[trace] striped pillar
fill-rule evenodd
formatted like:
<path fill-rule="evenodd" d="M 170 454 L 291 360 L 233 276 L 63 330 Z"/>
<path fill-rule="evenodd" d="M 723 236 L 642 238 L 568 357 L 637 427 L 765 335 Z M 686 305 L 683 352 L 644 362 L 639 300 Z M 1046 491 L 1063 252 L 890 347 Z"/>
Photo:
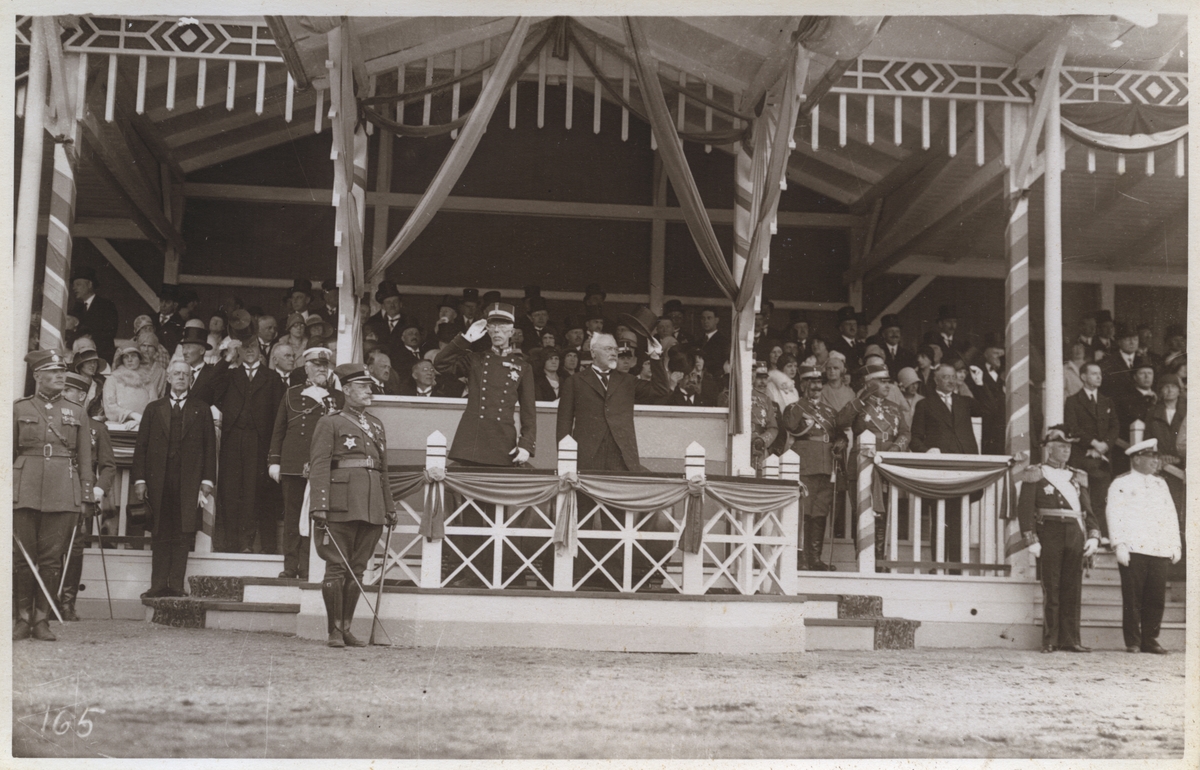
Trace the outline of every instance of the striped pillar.
<path fill-rule="evenodd" d="M 49 220 L 41 318 L 40 345 L 42 349 L 65 349 L 63 332 L 70 295 L 69 282 L 71 268 L 72 244 L 71 228 L 74 220 L 76 197 L 75 156 L 63 143 L 56 143 L 54 150 L 51 195 L 49 207 Z"/>
<path fill-rule="evenodd" d="M 1009 416 L 1006 431 L 1006 452 L 1011 455 L 1031 450 L 1029 280 L 1029 190 L 1013 192 L 1008 197 L 1010 216 L 1006 228 L 1005 250 L 1008 270 L 1006 277 L 1006 360 L 1008 364 L 1006 374 L 1006 409 Z M 1014 517 L 1007 522 L 1005 533 L 1005 554 L 1008 558 L 1027 547 Z M 1023 562 L 1014 562 L 1014 574 L 1028 568 Z M 1015 511 L 1015 500 L 1011 508 Z"/>
<path fill-rule="evenodd" d="M 876 443 L 874 433 L 865 430 L 859 437 L 857 488 L 858 512 L 856 542 L 859 573 L 871 574 L 875 573 L 875 515 L 872 492 Z"/>

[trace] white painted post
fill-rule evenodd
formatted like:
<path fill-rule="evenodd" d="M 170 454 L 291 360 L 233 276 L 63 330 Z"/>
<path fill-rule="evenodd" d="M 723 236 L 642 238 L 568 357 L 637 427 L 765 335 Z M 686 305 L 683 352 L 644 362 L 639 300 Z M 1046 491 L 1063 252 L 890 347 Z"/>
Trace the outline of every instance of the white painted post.
<path fill-rule="evenodd" d="M 1053 425 L 1063 422 L 1064 404 L 1064 390 L 1056 385 L 1063 381 L 1063 364 L 1060 352 L 1063 348 L 1062 307 L 1062 271 L 1063 265 L 1061 196 L 1062 192 L 1061 135 L 1059 96 L 1060 86 L 1057 81 L 1047 85 L 1048 112 L 1044 124 L 1045 144 L 1045 169 L 1043 177 L 1044 259 L 1044 324 L 1045 382 L 1054 386 L 1044 388 L 1044 425 Z"/>
<path fill-rule="evenodd" d="M 309 575 L 308 582 L 318 584 L 322 582 L 325 574 L 325 562 L 318 553 L 316 547 L 318 537 L 323 537 L 324 533 L 318 533 L 316 529 L 311 526 L 311 521 L 310 519 L 309 540 Z"/>
<path fill-rule="evenodd" d="M 572 591 L 574 578 L 573 571 L 573 558 L 566 554 L 561 554 L 556 551 L 555 555 L 553 581 L 553 591 Z M 558 456 L 557 475 L 561 477 L 577 471 L 577 443 L 569 433 L 558 443 Z M 575 491 L 571 491 L 566 494 L 574 495 Z M 563 515 L 560 511 L 557 515 Z"/>
<path fill-rule="evenodd" d="M 920 562 L 922 550 L 921 527 L 923 512 L 923 499 L 917 495 L 909 494 L 910 520 L 910 536 L 913 562 Z M 917 568 L 914 573 L 919 574 L 921 569 Z"/>
<path fill-rule="evenodd" d="M 982 454 L 982 417 L 971 417 L 973 433 L 977 444 L 978 453 Z"/>
<path fill-rule="evenodd" d="M 421 588 L 440 588 L 442 581 L 442 541 L 425 539 L 422 543 L 421 582 Z M 447 441 L 444 435 L 436 430 L 427 437 L 426 456 L 426 469 L 440 469 L 444 471 L 446 464 Z"/>
<path fill-rule="evenodd" d="M 799 499 L 787 505 L 781 513 L 781 523 L 787 542 L 783 549 L 780 562 L 779 571 L 782 592 L 786 595 L 796 595 L 798 586 L 797 562 L 798 536 L 800 521 L 800 503 Z M 799 484 L 800 476 L 799 456 L 790 449 L 780 458 L 779 469 L 780 478 Z"/>
<path fill-rule="evenodd" d="M 969 494 L 961 497 L 959 513 L 960 519 L 960 562 L 967 563 L 971 562 L 970 555 L 970 545 L 971 541 L 970 532 L 970 512 L 971 506 Z"/>
<path fill-rule="evenodd" d="M 945 561 L 945 520 L 946 510 L 945 499 L 938 499 L 936 502 L 936 517 L 933 530 L 931 534 L 931 541 L 936 540 L 936 546 L 934 550 L 934 560 L 939 563 Z M 941 575 L 946 573 L 944 569 L 938 567 L 937 574 Z"/>
<path fill-rule="evenodd" d="M 698 595 L 704 592 L 703 548 L 700 553 L 694 554 L 683 552 L 682 593 Z M 685 450 L 685 478 L 690 479 L 704 479 L 705 473 L 706 451 L 699 443 L 693 441 Z M 695 524 L 703 526 L 702 521 Z"/>
<path fill-rule="evenodd" d="M 1144 440 L 1145 423 L 1140 420 L 1134 420 L 1130 426 L 1130 444 L 1131 446 Z"/>
<path fill-rule="evenodd" d="M 49 78 L 46 40 L 41 31 L 43 25 L 54 24 L 53 19 L 34 16 L 32 23 L 21 166 L 22 174 L 18 191 L 15 224 L 13 283 L 13 317 L 15 321 L 15 334 L 9 334 L 13 340 L 13 382 L 17 391 L 23 391 L 26 371 L 24 356 L 28 351 L 36 268 L 37 235 L 42 182 L 45 112 Z"/>
<path fill-rule="evenodd" d="M 890 487 L 887 515 L 888 521 L 888 546 L 886 558 L 893 561 L 899 560 L 899 488 L 893 483 Z M 893 567 L 889 572 L 895 572 Z"/>
<path fill-rule="evenodd" d="M 857 550 L 858 572 L 872 575 L 875 571 L 875 513 L 872 501 L 873 464 L 868 464 L 863 468 L 859 468 L 857 489 L 858 515 L 858 526 L 855 544 Z M 876 438 L 872 431 L 866 430 L 858 436 L 858 452 L 853 458 L 858 463 L 863 455 L 873 457 L 875 452 Z M 866 540 L 865 548 L 861 543 Z"/>

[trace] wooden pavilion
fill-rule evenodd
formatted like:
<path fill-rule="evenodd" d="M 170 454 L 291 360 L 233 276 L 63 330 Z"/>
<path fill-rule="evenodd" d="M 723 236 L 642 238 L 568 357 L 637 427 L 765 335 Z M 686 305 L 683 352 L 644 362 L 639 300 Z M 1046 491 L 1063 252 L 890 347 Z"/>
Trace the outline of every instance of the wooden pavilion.
<path fill-rule="evenodd" d="M 584 283 L 603 282 L 616 309 L 680 298 L 690 308 L 716 304 L 737 336 L 731 409 L 644 409 L 638 418 L 651 468 L 678 472 L 694 439 L 707 449 L 707 473 L 735 475 L 749 464 L 749 337 L 764 294 L 778 311 L 807 310 L 818 327 L 847 303 L 874 320 L 898 312 L 910 342 L 931 326 L 937 305 L 957 301 L 966 332 L 1004 331 L 1007 351 L 1008 454 L 1030 448 L 1031 414 L 1061 421 L 1061 389 L 1036 385 L 1061 381 L 1063 333 L 1086 310 L 1102 308 L 1162 331 L 1185 318 L 1187 273 L 1187 17 L 1146 13 L 1132 16 L 746 17 L 611 18 L 589 17 L 19 17 L 16 24 L 18 142 L 14 294 L 17 325 L 44 346 L 61 345 L 71 263 L 96 265 L 128 331 L 133 316 L 155 308 L 159 283 L 196 285 L 210 308 L 230 290 L 270 312 L 294 278 L 334 279 L 339 288 L 339 359 L 358 356 L 358 304 L 382 278 L 396 281 L 418 314 L 467 285 L 515 296 L 523 284 L 539 283 L 556 316 L 576 311 Z M 415 405 L 398 399 L 381 404 L 396 462 L 424 464 L 430 432 L 452 433 L 460 404 Z M 1004 523 L 984 516 L 972 524 L 980 564 L 1007 563 L 1005 590 L 1030 594 L 1028 559 L 1004 553 Z M 536 463 L 550 469 L 560 460 L 545 442 Z M 847 523 L 847 563 L 861 558 Z M 825 578 L 811 589 L 837 594 L 837 578 Z M 1019 615 L 1031 625 L 1035 600 L 1027 597 Z M 991 586 L 1002 570 L 979 570 Z"/>

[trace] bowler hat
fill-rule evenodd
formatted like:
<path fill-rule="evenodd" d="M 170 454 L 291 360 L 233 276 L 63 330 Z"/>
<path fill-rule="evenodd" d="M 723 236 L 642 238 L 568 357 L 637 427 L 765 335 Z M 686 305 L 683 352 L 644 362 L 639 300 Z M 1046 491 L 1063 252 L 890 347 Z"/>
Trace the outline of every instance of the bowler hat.
<path fill-rule="evenodd" d="M 1136 330 L 1130 325 L 1124 322 L 1116 324 L 1114 334 L 1114 339 L 1119 340 L 1138 336 Z"/>
<path fill-rule="evenodd" d="M 857 321 L 857 313 L 853 307 L 847 305 L 838 309 L 836 316 L 836 321 L 839 326 L 846 321 Z"/>
<path fill-rule="evenodd" d="M 794 309 L 789 312 L 789 325 L 793 325 L 797 323 L 809 323 L 809 319 L 807 314 L 804 310 Z"/>
<path fill-rule="evenodd" d="M 949 320 L 958 318 L 957 308 L 955 304 L 951 303 L 939 305 L 938 312 L 937 321 Z"/>
<path fill-rule="evenodd" d="M 461 302 L 471 302 L 478 303 L 480 298 L 478 289 L 474 288 L 464 288 L 462 293 Z"/>
<path fill-rule="evenodd" d="M 34 372 L 42 371 L 67 370 L 66 360 L 61 352 L 55 349 L 35 350 L 27 353 L 24 359 Z"/>
<path fill-rule="evenodd" d="M 673 312 L 683 312 L 683 306 L 681 300 L 677 299 L 672 299 L 665 302 L 663 306 L 663 314 L 667 315 Z"/>
<path fill-rule="evenodd" d="M 480 299 L 480 303 L 484 308 L 502 301 L 502 294 L 498 291 L 492 290 L 483 294 Z"/>
<path fill-rule="evenodd" d="M 1113 322 L 1111 311 L 1105 309 L 1095 311 L 1094 316 L 1097 323 Z"/>
<path fill-rule="evenodd" d="M 658 321 L 658 317 L 648 306 L 640 306 L 633 314 L 623 313 L 618 315 L 618 322 L 625 325 L 643 337 L 650 338 L 653 334 L 653 330 Z"/>
<path fill-rule="evenodd" d="M 71 275 L 71 280 L 84 279 L 90 281 L 94 287 L 99 285 L 97 274 L 96 270 L 92 267 L 83 265 L 74 268 Z"/>
<path fill-rule="evenodd" d="M 392 297 L 401 297 L 401 296 L 394 282 L 385 280 L 380 283 L 375 293 L 375 301 L 381 303 L 387 298 Z"/>
<path fill-rule="evenodd" d="M 894 314 L 888 314 L 881 317 L 880 328 L 881 330 L 891 328 L 899 328 L 902 326 L 899 315 Z"/>
<path fill-rule="evenodd" d="M 564 333 L 574 330 L 583 330 L 586 326 L 579 317 L 575 315 L 571 315 L 564 319 L 563 328 Z"/>
<path fill-rule="evenodd" d="M 180 342 L 181 345 L 192 344 L 202 345 L 207 350 L 212 350 L 212 345 L 208 342 L 206 329 L 193 327 L 186 327 Z"/>

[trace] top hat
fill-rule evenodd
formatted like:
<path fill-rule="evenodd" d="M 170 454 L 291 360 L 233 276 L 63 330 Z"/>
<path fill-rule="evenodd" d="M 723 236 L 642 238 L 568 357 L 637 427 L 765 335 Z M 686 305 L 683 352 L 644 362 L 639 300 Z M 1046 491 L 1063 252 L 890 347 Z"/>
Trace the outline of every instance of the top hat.
<path fill-rule="evenodd" d="M 570 315 L 565 318 L 563 324 L 563 330 L 564 334 L 569 331 L 577 329 L 581 330 L 585 328 L 585 325 L 579 317 L 575 315 Z"/>
<path fill-rule="evenodd" d="M 595 306 L 588 306 L 585 315 L 585 320 L 602 320 L 604 317 L 600 308 Z"/>
<path fill-rule="evenodd" d="M 84 279 L 90 281 L 94 287 L 99 285 L 96 269 L 85 265 L 75 267 L 72 271 L 71 280 Z"/>
<path fill-rule="evenodd" d="M 528 298 L 529 313 L 547 310 L 547 304 L 545 299 L 538 294 Z"/>
<path fill-rule="evenodd" d="M 623 313 L 618 315 L 618 322 L 625 325 L 643 337 L 649 338 L 653 336 L 653 330 L 658 321 L 658 317 L 648 306 L 640 306 L 633 314 Z"/>
<path fill-rule="evenodd" d="M 839 327 L 843 322 L 850 321 L 857 321 L 857 313 L 853 307 L 847 305 L 838 309 L 836 316 L 836 320 Z"/>
<path fill-rule="evenodd" d="M 492 290 L 483 294 L 480 299 L 480 304 L 485 307 L 485 308 L 502 301 L 502 297 L 500 292 Z"/>
<path fill-rule="evenodd" d="M 515 309 L 513 305 L 501 302 L 494 302 L 487 306 L 484 313 L 484 317 L 489 321 L 497 321 L 511 323 L 515 322 Z"/>
<path fill-rule="evenodd" d="M 291 288 L 286 293 L 284 297 L 285 301 L 291 298 L 295 293 L 299 292 L 311 296 L 311 281 L 303 279 L 295 279 Z"/>
<path fill-rule="evenodd" d="M 375 293 L 375 302 L 382 303 L 386 298 L 395 297 L 402 297 L 394 282 L 385 280 L 381 281 Z"/>
<path fill-rule="evenodd" d="M 480 298 L 478 289 L 474 288 L 464 288 L 460 302 L 471 302 L 478 303 Z"/>
<path fill-rule="evenodd" d="M 937 320 L 939 322 L 944 320 L 957 319 L 958 317 L 956 305 L 952 303 L 939 305 Z"/>
<path fill-rule="evenodd" d="M 677 299 L 672 299 L 667 301 L 663 305 L 663 315 L 667 315 L 673 312 L 683 312 L 683 306 L 681 300 Z"/>
<path fill-rule="evenodd" d="M 899 328 L 902 326 L 899 315 L 895 314 L 887 314 L 882 317 L 880 323 L 880 330 L 891 328 Z"/>
<path fill-rule="evenodd" d="M 536 297 L 541 298 L 541 290 L 539 285 L 526 285 L 523 289 L 525 299 L 531 299 Z"/>
<path fill-rule="evenodd" d="M 177 300 L 180 305 L 187 305 L 198 300 L 198 293 L 194 287 L 186 286 L 178 288 L 177 292 Z"/>
<path fill-rule="evenodd" d="M 1064 424 L 1058 424 L 1048 428 L 1045 436 L 1042 441 L 1043 446 L 1051 442 L 1072 443 L 1078 442 L 1079 438 L 1071 434 Z"/>
<path fill-rule="evenodd" d="M 212 345 L 208 342 L 206 330 L 202 328 L 190 327 L 185 327 L 184 332 L 179 344 L 181 345 L 192 344 L 202 345 L 207 350 L 212 350 Z"/>
<path fill-rule="evenodd" d="M 997 348 L 1002 350 L 1005 349 L 1005 341 L 1003 337 L 993 332 L 989 332 L 984 334 L 982 342 L 982 349 Z"/>
<path fill-rule="evenodd" d="M 1130 325 L 1126 323 L 1116 324 L 1113 339 L 1118 340 L 1138 336 L 1136 330 Z"/>
<path fill-rule="evenodd" d="M 335 278 L 328 278 L 321 281 L 321 288 L 323 292 L 337 291 L 339 287 L 337 285 Z"/>
<path fill-rule="evenodd" d="M 444 295 L 441 300 L 438 306 L 439 309 L 445 307 L 457 311 L 458 302 L 450 295 Z"/>
<path fill-rule="evenodd" d="M 598 283 L 589 283 L 586 287 L 584 293 L 584 297 L 585 301 L 589 296 L 595 295 L 599 295 L 603 301 L 607 297 L 606 293 Z"/>
<path fill-rule="evenodd" d="M 343 386 L 355 382 L 365 381 L 369 383 L 372 379 L 366 365 L 362 363 L 348 363 L 337 366 L 334 370 L 334 374 Z"/>
<path fill-rule="evenodd" d="M 161 299 L 167 299 L 173 301 L 177 301 L 178 297 L 178 286 L 174 284 L 163 283 L 157 295 Z"/>
<path fill-rule="evenodd" d="M 24 358 L 34 372 L 43 371 L 65 371 L 68 367 L 65 359 L 62 353 L 55 349 L 29 351 Z"/>
<path fill-rule="evenodd" d="M 794 309 L 789 312 L 789 326 L 798 323 L 809 323 L 809 319 L 807 314 L 804 310 Z"/>
<path fill-rule="evenodd" d="M 1110 310 L 1105 309 L 1095 311 L 1094 316 L 1097 323 L 1104 323 L 1114 321 Z"/>

